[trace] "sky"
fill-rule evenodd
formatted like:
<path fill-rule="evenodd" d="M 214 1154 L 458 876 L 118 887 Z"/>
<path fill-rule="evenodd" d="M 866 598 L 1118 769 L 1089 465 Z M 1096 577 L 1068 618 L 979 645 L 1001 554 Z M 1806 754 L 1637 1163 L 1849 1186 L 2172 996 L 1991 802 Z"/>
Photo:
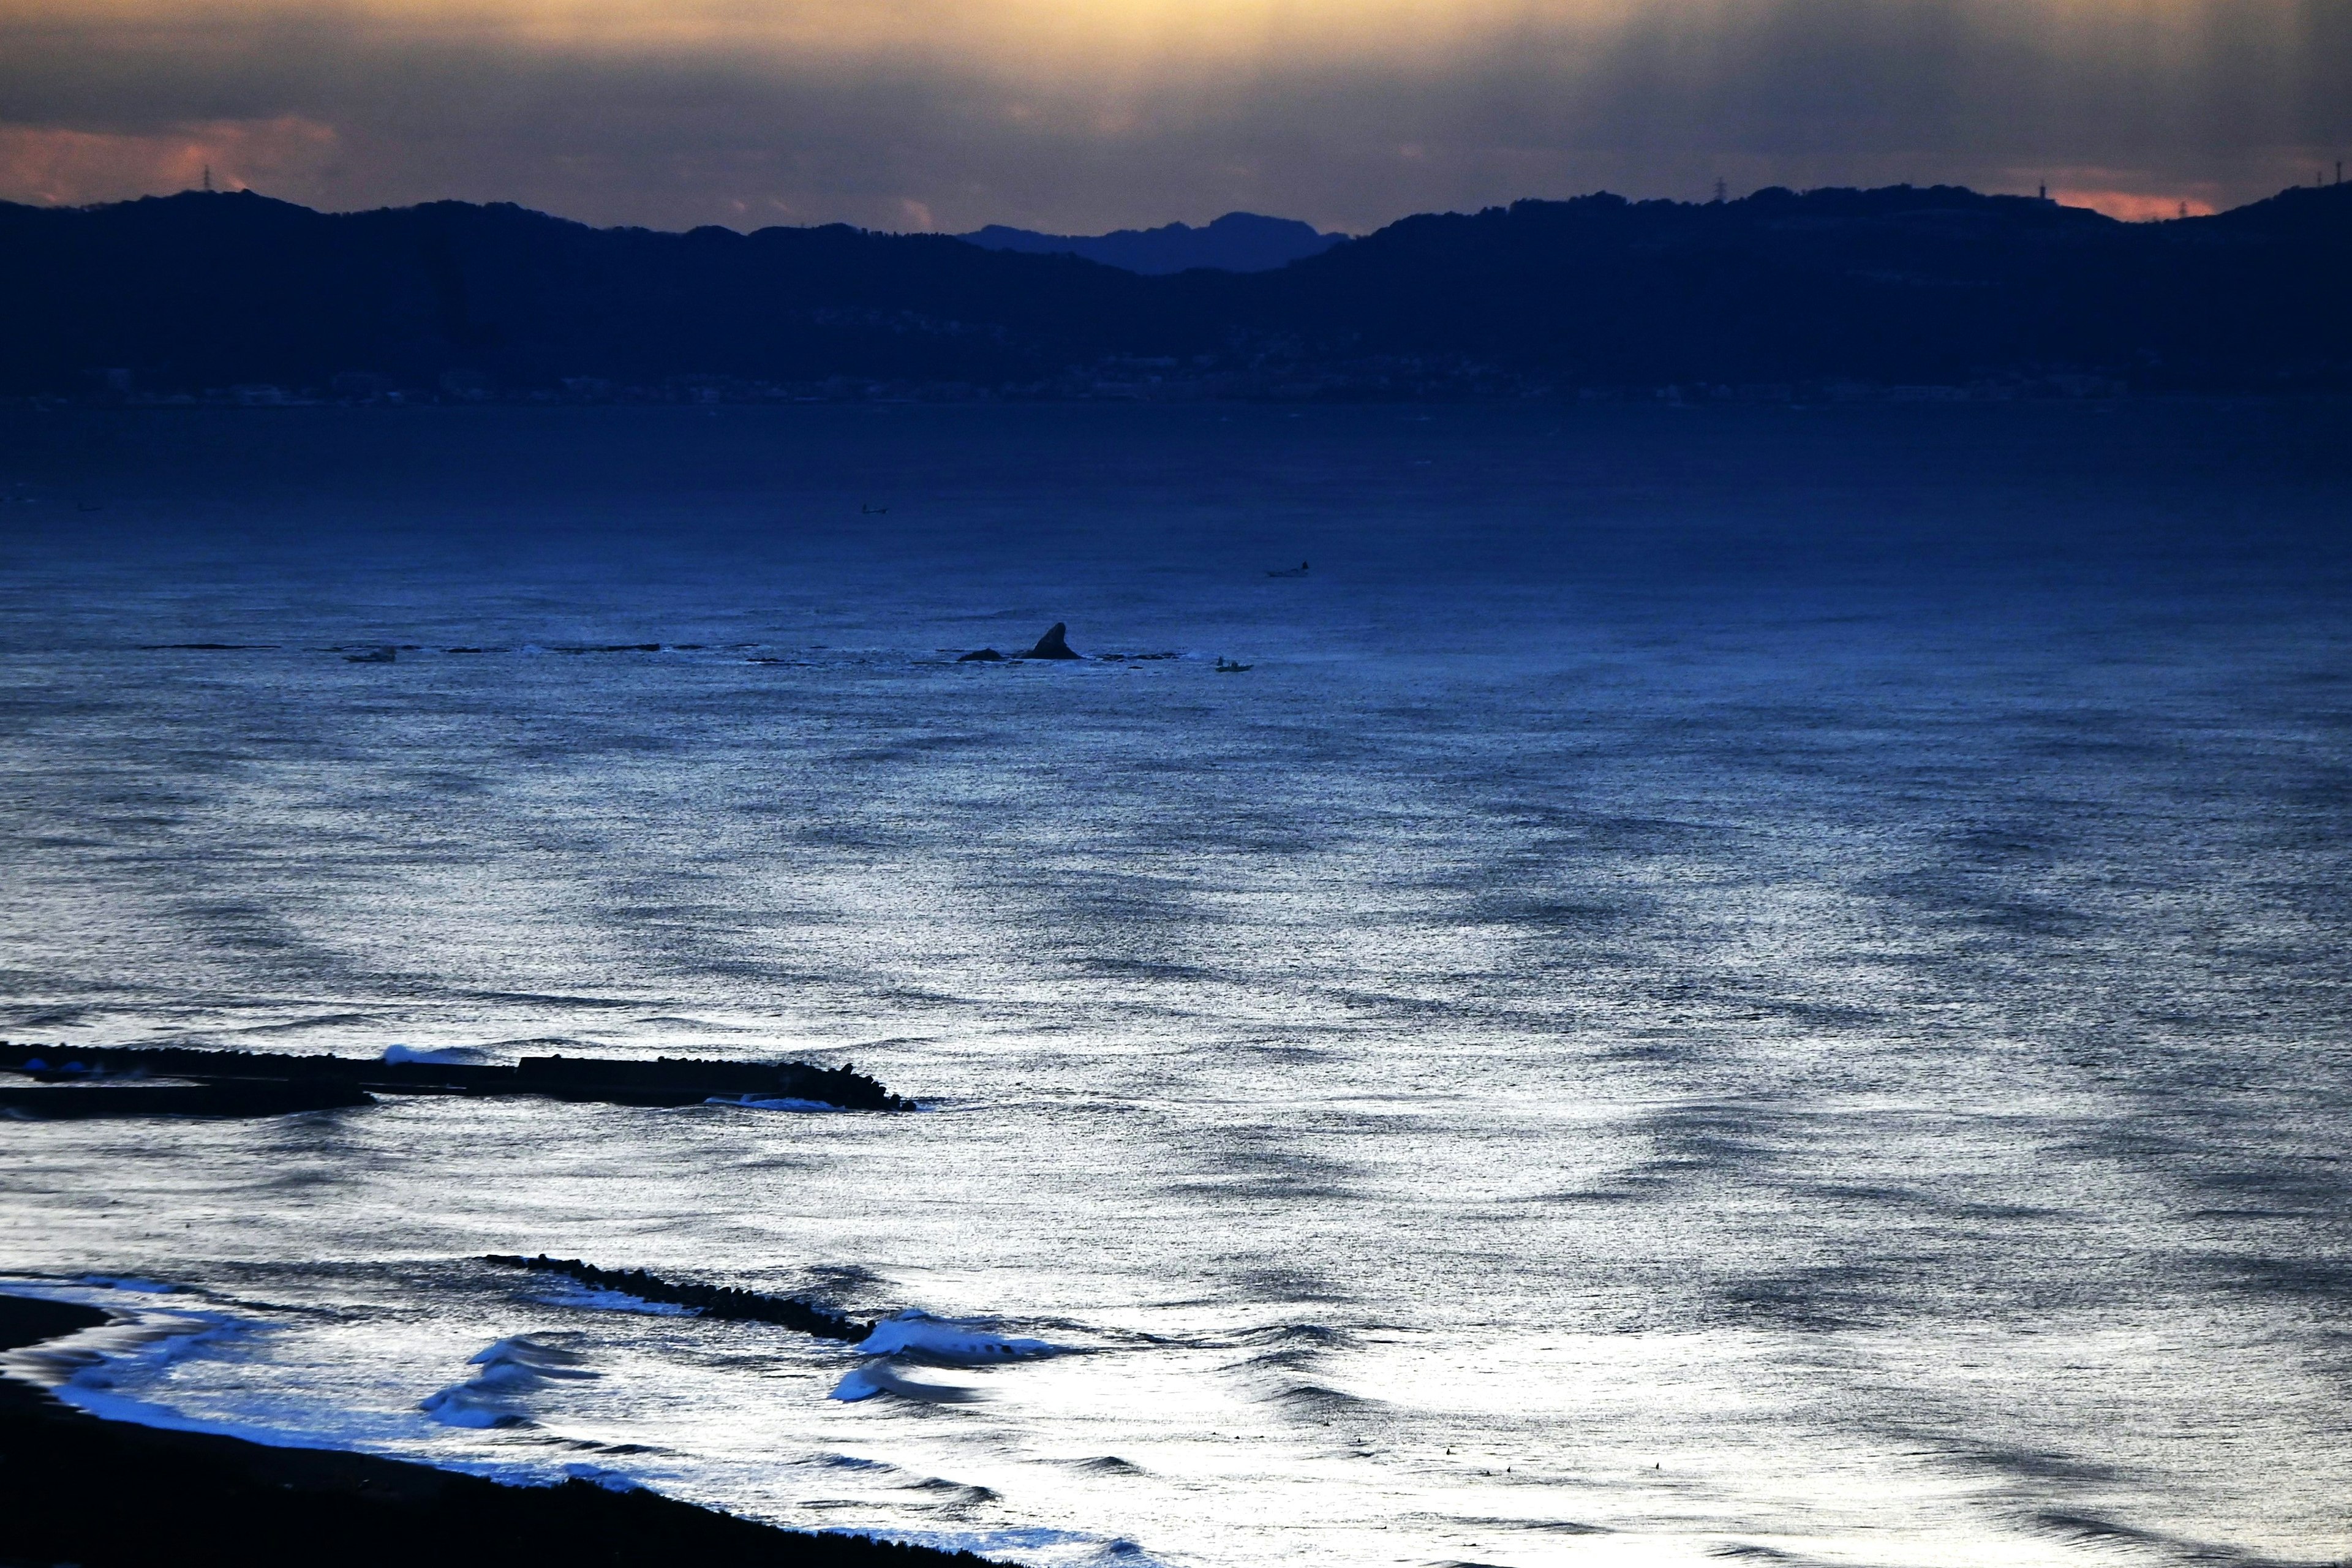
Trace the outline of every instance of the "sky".
<path fill-rule="evenodd" d="M 1360 233 L 1405 215 L 1590 192 L 1704 200 L 1715 188 L 1953 182 L 1998 192 L 2038 189 L 2126 217 L 2226 208 L 2352 160 L 2352 0 L 0 0 L 0 200 L 83 204 L 217 184 L 336 210 L 450 198 L 511 201 L 599 224 L 767 226 L 844 221 L 880 229 L 961 231 L 992 222 L 1081 234 L 1253 209 Z"/>

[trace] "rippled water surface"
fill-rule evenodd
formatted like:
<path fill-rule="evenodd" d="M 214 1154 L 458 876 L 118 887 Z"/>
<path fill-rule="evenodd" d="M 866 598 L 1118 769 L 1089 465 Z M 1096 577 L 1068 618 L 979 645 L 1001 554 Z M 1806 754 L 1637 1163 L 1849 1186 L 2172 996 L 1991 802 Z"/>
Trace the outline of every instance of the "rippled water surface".
<path fill-rule="evenodd" d="M 2352 442 L 2342 408 L 2157 405 L 1900 409 L 309 409 L 0 416 L 0 1032 L 14 1039 L 379 1053 L 390 1047 L 851 1059 L 927 1108 L 904 1117 L 420 1100 L 277 1120 L 0 1125 L 0 1270 L 137 1314 L 81 1362 L 27 1367 L 96 1408 L 541 1475 L 630 1479 L 774 1521 L 964 1543 L 1026 1563 L 2331 1563 L 2352 1553 L 2352 1031 L 2346 1024 L 2352 807 Z M 540 1250 L 887 1311 L 913 1308 L 1067 1352 L 975 1366 L 938 1355 L 867 1367 L 826 1341 L 659 1312 L 478 1259 Z M 1083 663 L 956 664 L 961 651 L 1022 648 L 1062 620 Z"/>

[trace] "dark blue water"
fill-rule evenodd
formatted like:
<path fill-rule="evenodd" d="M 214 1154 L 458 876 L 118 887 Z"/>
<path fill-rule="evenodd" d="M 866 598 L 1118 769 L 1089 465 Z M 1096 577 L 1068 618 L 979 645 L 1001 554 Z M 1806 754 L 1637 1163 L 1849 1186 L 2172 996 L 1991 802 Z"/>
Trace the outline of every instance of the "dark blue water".
<path fill-rule="evenodd" d="M 791 1522 L 970 1542 L 1024 1561 L 1683 1563 L 1735 1553 L 1832 1563 L 2330 1563 L 2352 1552 L 2349 858 L 2352 855 L 2352 446 L 2340 406 L 2180 405 L 1927 408 L 956 408 L 250 410 L 0 415 L 0 1034 L 70 1042 L 793 1055 L 860 1064 L 933 1109 L 904 1119 L 431 1100 L 258 1123 L 8 1124 L 0 1136 L 0 1265 L 49 1282 L 94 1271 L 175 1288 L 70 1287 L 144 1314 L 67 1387 L 93 1406 L 541 1475 L 594 1472 Z M 998 1367 L 885 1365 L 772 1330 L 640 1313 L 467 1260 L 540 1249 L 969 1320 L 1081 1352 Z M 982 667 L 956 654 L 1023 647 L 1059 620 L 1087 661 Z"/>

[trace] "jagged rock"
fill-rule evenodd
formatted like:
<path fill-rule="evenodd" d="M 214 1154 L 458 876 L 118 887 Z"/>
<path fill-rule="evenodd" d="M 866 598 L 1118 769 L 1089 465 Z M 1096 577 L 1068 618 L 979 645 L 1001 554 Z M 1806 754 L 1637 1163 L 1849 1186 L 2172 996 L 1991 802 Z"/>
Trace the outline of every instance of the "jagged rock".
<path fill-rule="evenodd" d="M 1003 661 L 1005 656 L 992 647 L 986 647 L 961 655 L 956 662 L 992 662 Z"/>
<path fill-rule="evenodd" d="M 1081 657 L 1071 649 L 1066 640 L 1066 625 L 1057 622 L 1021 658 L 1034 659 L 1076 659 Z"/>

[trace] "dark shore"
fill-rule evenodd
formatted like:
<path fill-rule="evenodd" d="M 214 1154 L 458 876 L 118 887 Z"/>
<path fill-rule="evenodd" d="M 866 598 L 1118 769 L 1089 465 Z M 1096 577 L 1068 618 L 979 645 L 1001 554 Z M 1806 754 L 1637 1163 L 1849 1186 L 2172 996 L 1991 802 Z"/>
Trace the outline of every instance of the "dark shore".
<path fill-rule="evenodd" d="M 854 1537 L 783 1531 L 641 1491 L 615 1492 L 579 1479 L 551 1487 L 512 1487 L 420 1465 L 338 1450 L 272 1447 L 228 1436 L 171 1431 L 98 1419 L 66 1406 L 34 1387 L 0 1377 L 0 1568 L 147 1568 L 163 1563 L 279 1568 L 538 1564 L 761 1565 L 765 1568 L 980 1568 L 986 1559 Z M 0 1350 L 16 1349 L 104 1323 L 108 1314 L 80 1306 L 0 1295 Z"/>

